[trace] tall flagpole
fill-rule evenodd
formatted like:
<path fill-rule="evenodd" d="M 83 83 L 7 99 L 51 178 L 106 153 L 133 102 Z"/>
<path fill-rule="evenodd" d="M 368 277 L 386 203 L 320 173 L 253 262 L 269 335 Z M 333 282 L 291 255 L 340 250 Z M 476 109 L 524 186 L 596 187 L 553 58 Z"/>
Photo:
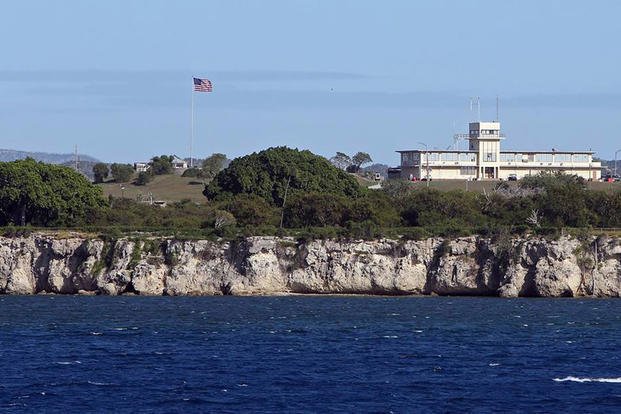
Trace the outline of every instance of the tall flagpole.
<path fill-rule="evenodd" d="M 191 104 L 191 131 L 190 152 L 190 168 L 194 167 L 193 166 L 193 151 L 194 129 L 194 81 L 192 78 Z"/>

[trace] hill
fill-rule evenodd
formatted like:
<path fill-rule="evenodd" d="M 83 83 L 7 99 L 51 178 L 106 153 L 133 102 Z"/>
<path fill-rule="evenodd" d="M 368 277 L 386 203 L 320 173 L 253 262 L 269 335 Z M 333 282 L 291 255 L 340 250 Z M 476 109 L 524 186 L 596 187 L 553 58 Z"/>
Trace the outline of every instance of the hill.
<path fill-rule="evenodd" d="M 172 174 L 166 175 L 155 176 L 151 182 L 144 186 L 139 186 L 129 183 L 120 184 L 113 182 L 109 182 L 97 185 L 102 187 L 105 196 L 111 195 L 115 197 L 123 197 L 137 200 L 140 196 L 147 200 L 150 192 L 153 196 L 153 199 L 171 202 L 187 199 L 197 202 L 205 202 L 206 198 L 202 193 L 204 186 L 201 180 L 194 178 L 183 177 Z"/>
<path fill-rule="evenodd" d="M 69 153 L 57 153 L 35 152 L 6 149 L 0 149 L 0 162 L 9 162 L 29 158 L 49 164 L 56 164 L 74 168 L 75 162 L 75 154 Z M 83 154 L 78 154 L 79 162 L 79 172 L 81 173 L 92 181 L 93 177 L 92 168 L 95 163 L 100 162 L 99 160 L 91 156 Z"/>
<path fill-rule="evenodd" d="M 35 152 L 6 149 L 0 149 L 0 162 L 9 162 L 30 157 L 36 160 L 51 164 L 58 164 L 73 163 L 75 155 L 72 153 L 57 153 Z M 99 162 L 99 160 L 88 155 L 78 153 L 79 161 Z"/>

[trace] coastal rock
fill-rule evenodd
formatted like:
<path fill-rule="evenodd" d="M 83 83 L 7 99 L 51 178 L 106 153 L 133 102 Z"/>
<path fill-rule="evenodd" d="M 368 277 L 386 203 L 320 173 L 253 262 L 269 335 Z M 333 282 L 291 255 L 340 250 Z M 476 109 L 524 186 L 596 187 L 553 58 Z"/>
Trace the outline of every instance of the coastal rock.
<path fill-rule="evenodd" d="M 34 233 L 29 236 L 10 238 L 0 237 L 0 294 L 36 294 L 40 293 L 126 295 L 252 295 L 289 293 L 409 295 L 414 294 L 461 295 L 491 295 L 504 297 L 535 296 L 555 297 L 576 296 L 619 297 L 621 292 L 621 240 L 604 237 L 577 240 L 566 236 L 552 241 L 534 237 L 497 241 L 475 236 L 453 239 L 432 238 L 418 241 L 388 240 L 363 241 L 319 240 L 300 242 L 290 238 L 253 237 L 227 242 L 173 240 L 164 238 L 126 239 L 108 241 L 76 235 Z"/>

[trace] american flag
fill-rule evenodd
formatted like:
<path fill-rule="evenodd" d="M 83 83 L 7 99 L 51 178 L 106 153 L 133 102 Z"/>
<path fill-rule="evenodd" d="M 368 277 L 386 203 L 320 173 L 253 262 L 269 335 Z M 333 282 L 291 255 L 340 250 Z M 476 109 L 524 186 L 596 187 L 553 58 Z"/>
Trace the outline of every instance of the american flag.
<path fill-rule="evenodd" d="M 194 91 L 201 92 L 212 92 L 213 90 L 212 84 L 210 80 L 206 79 L 197 78 L 193 78 L 194 90 Z"/>

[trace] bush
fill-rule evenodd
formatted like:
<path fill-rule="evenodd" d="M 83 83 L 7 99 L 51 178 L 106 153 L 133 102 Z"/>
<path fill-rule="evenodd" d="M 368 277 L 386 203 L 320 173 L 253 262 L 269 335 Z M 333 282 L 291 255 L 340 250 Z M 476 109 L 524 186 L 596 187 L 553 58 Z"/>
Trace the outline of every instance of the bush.
<path fill-rule="evenodd" d="M 342 226 L 345 221 L 345 214 L 348 208 L 347 198 L 331 194 L 324 194 L 312 193 L 296 196 L 285 206 L 284 215 L 284 223 L 286 227 L 292 227 L 296 228 L 311 227 Z"/>
<path fill-rule="evenodd" d="M 255 195 L 244 194 L 240 194 L 235 196 L 229 201 L 222 203 L 222 208 L 232 214 L 236 219 L 238 224 L 245 226 L 278 225 L 280 218 L 280 214 L 279 210 L 273 207 L 263 199 Z"/>
<path fill-rule="evenodd" d="M 151 181 L 152 181 L 153 177 L 151 173 L 147 171 L 144 171 L 139 173 L 135 181 L 135 184 L 139 186 L 143 186 L 147 184 Z"/>

